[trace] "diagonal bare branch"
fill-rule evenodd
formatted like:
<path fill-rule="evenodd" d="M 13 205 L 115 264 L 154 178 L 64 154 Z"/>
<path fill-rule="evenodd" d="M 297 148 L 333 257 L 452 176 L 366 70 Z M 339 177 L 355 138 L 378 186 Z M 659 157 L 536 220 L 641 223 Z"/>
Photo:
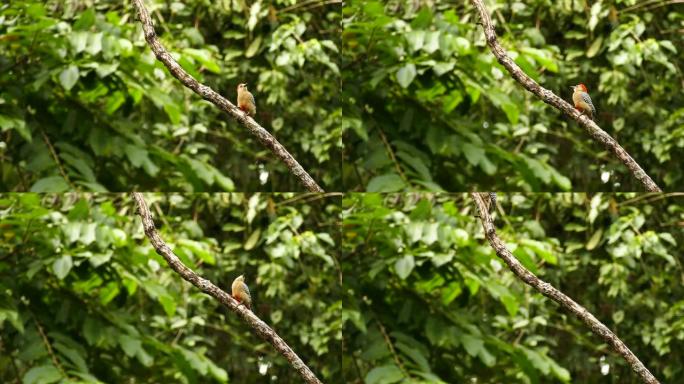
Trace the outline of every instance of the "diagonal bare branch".
<path fill-rule="evenodd" d="M 296 176 L 309 192 L 324 192 L 309 174 L 276 138 L 254 120 L 241 111 L 229 101 L 211 88 L 198 82 L 179 65 L 160 43 L 155 32 L 151 18 L 142 0 L 133 0 L 141 23 L 146 41 L 156 56 L 167 68 L 173 76 L 179 80 L 182 84 L 213 104 L 232 117 L 249 130 L 251 134 L 255 136 L 260 143 L 266 147 L 289 168 L 292 174 Z"/>
<path fill-rule="evenodd" d="M 587 310 L 565 294 L 548 283 L 542 280 L 523 266 L 513 255 L 503 242 L 497 235 L 489 209 L 488 199 L 484 200 L 486 195 L 475 192 L 470 194 L 477 209 L 484 232 L 486 238 L 496 253 L 507 265 L 512 272 L 521 280 L 545 296 L 555 301 L 582 321 L 590 328 L 593 333 L 600 337 L 616 352 L 623 357 L 644 383 L 651 384 L 659 383 L 647 368 L 629 348 L 614 333 Z"/>
<path fill-rule="evenodd" d="M 172 269 L 184 279 L 198 288 L 203 292 L 213 297 L 223 305 L 244 320 L 259 336 L 272 345 L 279 353 L 285 357 L 292 366 L 302 377 L 307 384 L 321 384 L 320 381 L 305 363 L 301 359 L 277 333 L 251 311 L 242 305 L 230 295 L 215 285 L 210 281 L 201 277 L 182 263 L 178 257 L 162 239 L 156 229 L 149 209 L 141 193 L 133 192 L 132 196 L 137 206 L 137 212 L 141 218 L 145 234 L 158 254 L 164 258 Z"/>
<path fill-rule="evenodd" d="M 548 89 L 544 88 L 526 74 L 507 54 L 498 41 L 489 13 L 482 0 L 470 0 L 478 11 L 481 18 L 486 40 L 493 54 L 501 64 L 509 71 L 513 78 L 525 88 L 543 101 L 559 110 L 569 117 L 577 121 L 587 132 L 592 138 L 602 144 L 614 154 L 629 170 L 633 176 L 643 184 L 646 190 L 652 192 L 658 192 L 662 190 L 620 144 L 594 122 L 575 109 L 571 105 Z"/>

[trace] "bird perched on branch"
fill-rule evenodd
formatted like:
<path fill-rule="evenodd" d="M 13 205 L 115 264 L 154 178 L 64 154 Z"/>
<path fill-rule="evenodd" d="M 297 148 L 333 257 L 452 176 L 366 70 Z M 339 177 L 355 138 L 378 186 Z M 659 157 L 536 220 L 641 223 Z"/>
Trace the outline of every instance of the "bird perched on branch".
<path fill-rule="evenodd" d="M 580 83 L 580 84 L 571 87 L 573 90 L 573 100 L 575 108 L 580 111 L 584 114 L 587 114 L 593 121 L 596 114 L 596 110 L 588 93 L 588 91 L 585 85 Z"/>
<path fill-rule="evenodd" d="M 256 108 L 254 96 L 248 91 L 246 83 L 240 83 L 237 88 L 237 105 L 242 111 L 246 112 L 250 116 L 254 117 L 256 113 Z"/>
<path fill-rule="evenodd" d="M 251 297 L 250 292 L 248 287 L 244 281 L 244 275 L 240 275 L 233 281 L 232 286 L 232 296 L 238 301 L 242 304 L 244 304 L 247 308 L 251 310 Z"/>

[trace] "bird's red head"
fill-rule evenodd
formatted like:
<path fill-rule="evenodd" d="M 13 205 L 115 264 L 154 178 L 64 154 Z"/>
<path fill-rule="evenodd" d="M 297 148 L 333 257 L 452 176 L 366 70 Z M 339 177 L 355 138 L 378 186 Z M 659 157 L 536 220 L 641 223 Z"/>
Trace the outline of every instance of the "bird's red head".
<path fill-rule="evenodd" d="M 581 83 L 576 86 L 584 92 L 588 92 L 588 90 L 586 86 L 583 84 Z"/>

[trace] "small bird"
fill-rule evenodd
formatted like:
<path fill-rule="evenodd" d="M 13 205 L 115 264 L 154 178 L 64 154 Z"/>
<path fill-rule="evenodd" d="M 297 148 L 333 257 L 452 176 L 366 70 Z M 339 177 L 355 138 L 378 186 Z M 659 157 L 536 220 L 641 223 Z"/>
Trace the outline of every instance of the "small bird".
<path fill-rule="evenodd" d="M 587 114 L 593 121 L 596 114 L 596 110 L 588 93 L 587 89 L 585 85 L 580 83 L 580 84 L 571 87 L 573 90 L 573 96 L 572 96 L 575 108 L 585 114 Z"/>
<path fill-rule="evenodd" d="M 241 110 L 245 112 L 249 115 L 253 117 L 256 113 L 256 108 L 254 96 L 248 91 L 246 83 L 240 83 L 237 88 L 237 105 Z"/>
<path fill-rule="evenodd" d="M 232 286 L 232 295 L 236 300 L 242 304 L 244 304 L 247 308 L 251 310 L 251 297 L 250 292 L 248 287 L 244 281 L 244 275 L 240 275 L 233 281 Z"/>

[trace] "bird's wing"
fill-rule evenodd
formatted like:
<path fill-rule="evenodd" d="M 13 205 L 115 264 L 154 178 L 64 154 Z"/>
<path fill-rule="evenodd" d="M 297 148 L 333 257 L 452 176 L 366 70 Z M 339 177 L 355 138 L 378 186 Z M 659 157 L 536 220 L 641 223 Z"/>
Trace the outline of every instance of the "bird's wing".
<path fill-rule="evenodd" d="M 254 95 L 250 93 L 246 94 L 248 95 L 253 105 L 256 105 L 254 96 L 252 96 Z"/>
<path fill-rule="evenodd" d="M 241 282 L 242 286 L 242 287 L 247 295 L 251 298 L 251 294 L 247 285 L 243 282 L 242 283 Z"/>
<path fill-rule="evenodd" d="M 581 95 L 584 102 L 591 106 L 593 114 L 595 115 L 596 114 L 596 110 L 591 99 L 591 98 L 588 93 L 584 92 Z"/>

